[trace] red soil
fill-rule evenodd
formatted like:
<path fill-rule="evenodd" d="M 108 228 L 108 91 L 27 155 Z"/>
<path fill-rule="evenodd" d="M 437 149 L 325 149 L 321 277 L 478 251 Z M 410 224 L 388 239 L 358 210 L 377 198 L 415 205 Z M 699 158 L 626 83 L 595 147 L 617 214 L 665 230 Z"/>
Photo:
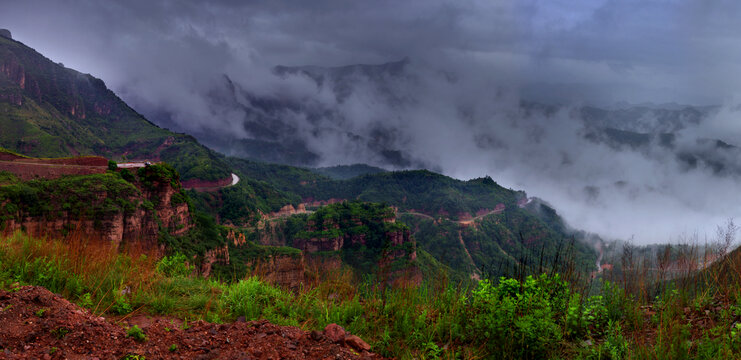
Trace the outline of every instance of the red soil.
<path fill-rule="evenodd" d="M 362 350 L 363 342 L 353 335 L 334 341 L 321 332 L 307 332 L 294 327 L 277 326 L 264 321 L 217 324 L 195 322 L 185 329 L 178 323 L 164 319 L 148 319 L 140 317 L 133 322 L 142 328 L 147 338 L 146 342 L 138 342 L 127 336 L 124 328 L 106 319 L 95 316 L 41 287 L 24 286 L 13 292 L 0 291 L 0 323 L 4 325 L 0 335 L 0 358 L 7 359 L 119 359 L 129 354 L 141 355 L 149 359 L 359 359 L 382 358 L 377 355 Z"/>
<path fill-rule="evenodd" d="M 91 156 L 67 158 L 41 159 L 39 158 L 27 158 L 8 153 L 0 152 L 0 171 L 7 171 L 14 174 L 24 181 L 36 178 L 44 178 L 51 179 L 60 177 L 66 175 L 85 175 L 103 173 L 107 170 L 108 160 L 102 157 Z"/>

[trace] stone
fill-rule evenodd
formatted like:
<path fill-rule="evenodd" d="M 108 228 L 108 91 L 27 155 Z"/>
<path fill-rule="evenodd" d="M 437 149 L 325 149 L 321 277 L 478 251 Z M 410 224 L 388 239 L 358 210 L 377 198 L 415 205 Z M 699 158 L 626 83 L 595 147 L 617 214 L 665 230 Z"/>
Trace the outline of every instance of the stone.
<path fill-rule="evenodd" d="M 0 29 L 0 36 L 10 39 L 12 39 L 12 37 L 11 32 L 7 29 Z"/>
<path fill-rule="evenodd" d="M 355 350 L 363 352 L 364 351 L 369 351 L 371 348 L 371 346 L 356 335 L 349 335 L 344 338 L 345 344 L 355 349 Z"/>
<path fill-rule="evenodd" d="M 340 326 L 333 323 L 326 326 L 324 330 L 324 335 L 329 339 L 334 342 L 339 342 L 345 339 L 346 331 Z"/>
<path fill-rule="evenodd" d="M 313 340 L 318 341 L 324 338 L 323 334 L 319 331 L 312 331 L 310 334 L 310 336 Z"/>

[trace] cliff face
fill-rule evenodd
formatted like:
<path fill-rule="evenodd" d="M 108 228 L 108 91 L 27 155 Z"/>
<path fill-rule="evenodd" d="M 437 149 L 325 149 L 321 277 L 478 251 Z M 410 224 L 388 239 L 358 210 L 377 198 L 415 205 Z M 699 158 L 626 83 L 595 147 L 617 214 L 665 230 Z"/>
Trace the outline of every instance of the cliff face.
<path fill-rule="evenodd" d="M 302 251 L 302 260 L 292 260 L 291 266 L 281 264 L 275 260 L 269 260 L 260 267 L 264 277 L 282 279 L 275 282 L 283 284 L 292 284 L 299 278 L 298 273 L 303 273 L 302 277 L 309 281 L 340 269 L 345 264 L 356 270 L 357 275 L 375 273 L 393 278 L 401 278 L 401 273 L 411 269 L 416 274 L 420 273 L 416 267 L 416 243 L 409 230 L 405 225 L 396 223 L 395 209 L 381 204 L 357 202 L 341 202 L 321 207 L 307 216 L 287 217 L 292 214 L 307 212 L 304 207 L 285 206 L 279 212 L 271 214 L 275 218 L 258 224 L 256 238 L 262 245 L 281 246 L 290 246 Z M 415 283 L 421 283 L 421 274 L 414 279 Z M 291 271 L 281 270 L 290 268 Z"/>
<path fill-rule="evenodd" d="M 379 261 L 378 265 L 381 273 L 387 282 L 397 286 L 414 285 L 420 285 L 422 282 L 422 272 L 412 263 L 417 259 L 416 248 L 416 243 L 409 229 L 400 229 L 387 234 L 388 243 Z"/>
<path fill-rule="evenodd" d="M 408 227 L 395 222 L 395 210 L 383 205 L 363 203 L 343 203 L 330 206 L 326 209 L 319 210 L 309 218 L 304 231 L 298 233 L 293 240 L 293 246 L 302 250 L 307 254 L 333 252 L 339 253 L 346 262 L 361 271 L 372 271 L 390 280 L 402 278 L 421 284 L 421 275 L 415 264 L 416 256 L 416 243 Z M 368 268 L 368 262 L 377 264 L 377 268 Z M 411 272 L 412 276 L 406 275 Z"/>
<path fill-rule="evenodd" d="M 315 234 L 320 236 L 300 237 L 293 241 L 293 246 L 306 252 L 312 253 L 322 251 L 340 251 L 345 243 L 346 236 L 350 242 L 361 240 L 352 234 L 340 232 L 340 225 L 330 221 L 318 226 L 315 220 L 309 220 L 306 231 L 310 234 Z"/>
<path fill-rule="evenodd" d="M 306 281 L 306 262 L 303 253 L 298 256 L 292 255 L 272 255 L 268 257 L 248 263 L 248 267 L 252 268 L 253 274 L 257 274 L 263 279 L 278 285 L 282 287 L 294 290 L 299 289 L 302 284 Z"/>
<path fill-rule="evenodd" d="M 74 232 L 94 238 L 104 239 L 116 245 L 137 243 L 147 249 L 159 249 L 158 242 L 160 231 L 165 231 L 174 236 L 184 235 L 194 226 L 187 203 L 180 192 L 179 183 L 168 180 L 150 181 L 145 185 L 142 181 L 126 182 L 114 174 L 98 174 L 53 180 L 39 180 L 0 187 L 0 228 L 6 232 L 22 230 L 34 236 L 49 236 L 60 237 Z M 20 197 L 13 195 L 17 193 L 28 194 Z"/>
<path fill-rule="evenodd" d="M 218 263 L 228 265 L 230 262 L 229 250 L 227 245 L 224 245 L 223 247 L 207 250 L 201 263 L 200 273 L 205 277 L 211 276 L 210 275 L 214 264 Z"/>

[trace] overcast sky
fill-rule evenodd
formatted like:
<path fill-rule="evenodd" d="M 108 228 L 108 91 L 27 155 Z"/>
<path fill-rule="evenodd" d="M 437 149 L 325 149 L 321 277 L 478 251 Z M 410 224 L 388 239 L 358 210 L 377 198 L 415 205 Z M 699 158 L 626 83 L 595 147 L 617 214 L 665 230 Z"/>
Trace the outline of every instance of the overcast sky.
<path fill-rule="evenodd" d="M 581 122 L 573 117 L 573 107 L 586 104 L 644 103 L 717 104 L 723 109 L 699 128 L 684 132 L 683 137 L 708 136 L 741 146 L 741 96 L 741 0 L 579 0 L 383 1 L 314 0 L 274 1 L 33 0 L 5 1 L 0 10 L 0 28 L 9 28 L 15 38 L 57 62 L 100 78 L 136 109 L 146 114 L 152 109 L 171 112 L 178 130 L 191 132 L 218 131 L 249 137 L 243 125 L 244 113 L 230 109 L 214 110 L 208 91 L 223 84 L 223 73 L 252 93 L 308 98 L 338 112 L 346 122 L 322 124 L 334 132 L 315 131 L 300 116 L 284 118 L 303 131 L 304 142 L 322 158 L 322 165 L 359 162 L 381 165 L 353 135 L 369 138 L 380 125 L 394 135 L 386 144 L 431 168 L 461 179 L 489 175 L 505 186 L 521 189 L 550 201 L 574 226 L 624 240 L 636 234 L 638 242 L 666 241 L 687 233 L 709 234 L 727 217 L 741 217 L 741 207 L 728 196 L 741 193 L 741 179 L 717 176 L 708 168 L 686 171 L 669 152 L 620 151 L 584 140 Z M 358 82 L 359 91 L 344 103 L 336 103 L 327 89 L 319 90 L 304 79 L 277 79 L 269 70 L 276 65 L 318 65 L 377 64 L 408 57 L 422 80 L 411 84 L 391 81 L 395 92 L 415 98 L 415 105 L 401 109 L 388 106 L 369 84 Z M 520 99 L 566 105 L 559 112 L 547 116 L 520 112 Z M 441 72 L 456 74 L 456 84 L 438 79 Z M 471 111 L 461 117 L 461 107 Z"/>
<path fill-rule="evenodd" d="M 516 87 L 525 96 L 539 101 L 611 103 L 622 101 L 637 103 L 646 101 L 694 104 L 718 104 L 735 95 L 739 85 L 736 74 L 741 73 L 741 23 L 738 18 L 741 2 L 733 0 L 608 0 L 356 1 L 337 0 L 253 1 L 164 1 L 27 0 L 7 2 L 0 13 L 0 26 L 11 29 L 15 37 L 58 62 L 105 79 L 114 88 L 128 85 L 137 74 L 130 67 L 155 62 L 164 70 L 177 59 L 176 67 L 208 68 L 219 73 L 230 67 L 289 65 L 334 65 L 387 62 L 408 56 L 416 61 L 426 61 L 451 67 L 474 63 L 500 84 Z"/>

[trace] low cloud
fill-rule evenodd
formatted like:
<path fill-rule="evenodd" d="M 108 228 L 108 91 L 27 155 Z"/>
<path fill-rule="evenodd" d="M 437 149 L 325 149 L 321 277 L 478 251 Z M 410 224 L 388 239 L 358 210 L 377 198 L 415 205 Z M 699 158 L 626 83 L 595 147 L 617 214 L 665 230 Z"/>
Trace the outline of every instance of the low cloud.
<path fill-rule="evenodd" d="M 0 27 L 11 28 L 14 37 L 64 65 L 101 78 L 129 104 L 163 126 L 212 138 L 245 139 L 268 135 L 279 141 L 294 141 L 316 155 L 319 166 L 362 162 L 393 168 L 426 167 L 463 179 L 489 174 L 504 186 L 525 190 L 552 203 L 572 225 L 608 236 L 646 242 L 666 241 L 687 232 L 713 233 L 714 227 L 728 217 L 738 217 L 741 209 L 730 200 L 741 188 L 737 174 L 721 171 L 704 161 L 691 167 L 677 156 L 678 152 L 707 153 L 733 165 L 736 160 L 731 152 L 716 152 L 696 139 L 718 139 L 733 145 L 741 131 L 735 120 L 740 112 L 736 96 L 741 87 L 733 74 L 741 72 L 737 14 L 741 3 L 728 0 L 697 2 L 663 1 L 471 1 L 350 2 L 335 0 L 274 2 L 268 1 L 181 2 L 176 0 L 111 2 L 31 0 L 5 5 L 0 15 Z M 647 147 L 618 146 L 586 136 L 593 130 L 581 111 L 584 105 L 611 106 L 620 101 L 639 103 L 727 104 L 703 117 L 703 122 L 676 129 L 675 148 L 665 148 L 655 140 Z M 351 93 L 339 96 L 332 79 L 319 85 L 309 75 L 276 75 L 273 66 L 379 64 L 409 57 L 403 76 L 357 77 L 347 80 Z M 257 117 L 271 120 L 261 135 L 244 123 Z"/>

